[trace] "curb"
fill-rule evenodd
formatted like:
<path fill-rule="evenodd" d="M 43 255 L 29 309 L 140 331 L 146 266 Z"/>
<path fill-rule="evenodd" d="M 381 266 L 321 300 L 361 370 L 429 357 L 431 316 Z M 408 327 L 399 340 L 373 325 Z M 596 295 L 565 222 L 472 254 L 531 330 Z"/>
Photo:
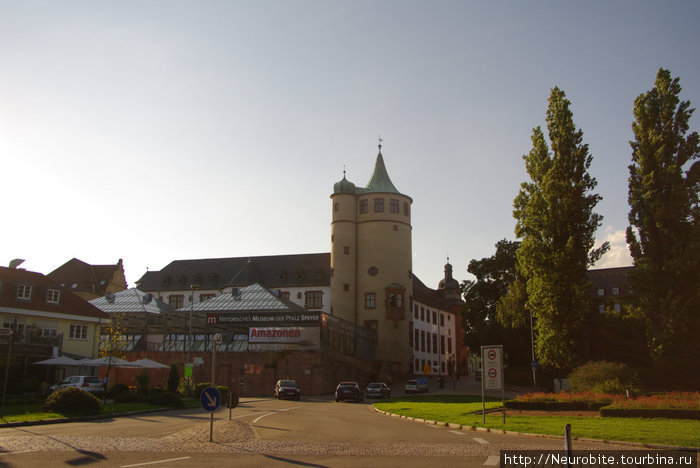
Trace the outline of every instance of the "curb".
<path fill-rule="evenodd" d="M 409 416 L 399 415 L 381 410 L 372 405 L 373 410 L 384 415 L 399 417 L 404 419 L 447 427 L 467 431 L 475 431 L 532 437 L 555 439 L 563 440 L 564 436 L 528 433 L 506 430 L 477 427 L 452 423 L 429 421 L 422 419 Z M 651 449 L 681 451 L 685 452 L 690 451 L 694 452 L 700 450 L 700 447 L 694 447 L 674 446 L 659 444 L 630 442 L 624 441 L 608 440 L 578 437 L 572 437 L 573 440 L 630 446 L 634 447 Z"/>
<path fill-rule="evenodd" d="M 0 424 L 0 429 L 5 428 L 21 427 L 42 425 L 59 424 L 75 422 L 81 422 L 129 416 L 152 413 L 193 408 L 197 408 L 194 406 L 187 406 L 182 408 L 161 408 L 120 413 L 103 414 L 50 419 L 30 421 L 25 421 L 4 423 Z"/>

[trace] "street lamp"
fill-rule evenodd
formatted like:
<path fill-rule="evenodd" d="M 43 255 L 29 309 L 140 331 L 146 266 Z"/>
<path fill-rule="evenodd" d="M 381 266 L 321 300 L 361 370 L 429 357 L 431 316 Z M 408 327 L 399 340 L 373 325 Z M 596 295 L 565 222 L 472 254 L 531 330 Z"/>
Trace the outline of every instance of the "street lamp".
<path fill-rule="evenodd" d="M 536 392 L 537 387 L 536 382 L 536 370 L 537 364 L 535 358 L 534 336 L 533 317 L 532 310 L 530 309 L 530 320 L 531 342 L 531 351 L 532 359 L 531 363 L 533 379 L 533 385 Z"/>
<path fill-rule="evenodd" d="M 188 322 L 189 328 L 188 340 L 187 361 L 188 363 L 191 362 L 192 340 L 192 320 L 194 301 L 194 292 L 199 289 L 199 284 L 193 283 L 191 286 L 191 304 L 189 318 Z"/>

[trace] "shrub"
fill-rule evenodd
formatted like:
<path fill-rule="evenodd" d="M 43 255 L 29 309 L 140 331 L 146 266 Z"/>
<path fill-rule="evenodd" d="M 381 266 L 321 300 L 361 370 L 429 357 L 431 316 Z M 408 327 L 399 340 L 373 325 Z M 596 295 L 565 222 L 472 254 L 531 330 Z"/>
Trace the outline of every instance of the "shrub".
<path fill-rule="evenodd" d="M 184 403 L 178 394 L 173 392 L 160 392 L 158 393 L 152 394 L 149 398 L 148 402 L 153 405 L 172 407 L 178 408 L 184 406 Z"/>
<path fill-rule="evenodd" d="M 135 376 L 134 380 L 136 385 L 136 393 L 140 395 L 147 395 L 150 381 L 150 376 L 145 370 Z"/>
<path fill-rule="evenodd" d="M 193 392 L 193 397 L 197 399 L 199 399 L 203 390 L 211 386 L 211 383 L 207 382 L 202 382 L 204 383 L 199 383 L 194 387 Z"/>
<path fill-rule="evenodd" d="M 592 361 L 575 369 L 568 377 L 569 386 L 572 392 L 589 392 L 615 394 L 624 394 L 628 388 L 634 392 L 639 392 L 639 379 L 636 372 L 628 368 L 625 364 L 605 361 Z"/>
<path fill-rule="evenodd" d="M 39 380 L 34 378 L 30 378 L 24 380 L 19 383 L 18 388 L 21 393 L 36 393 L 38 389 L 40 384 Z"/>
<path fill-rule="evenodd" d="M 69 388 L 60 389 L 52 393 L 47 399 L 44 407 L 46 411 L 51 411 L 66 415 L 91 415 L 100 413 L 101 409 L 100 401 L 91 393 L 82 391 L 74 387 L 67 387 Z"/>
<path fill-rule="evenodd" d="M 114 398 L 119 395 L 130 392 L 129 391 L 129 387 L 127 385 L 123 384 L 115 383 L 117 384 L 112 385 L 108 392 L 107 396 Z"/>
<path fill-rule="evenodd" d="M 147 401 L 146 396 L 137 394 L 130 392 L 126 392 L 115 396 L 114 399 L 115 403 L 143 403 Z"/>
<path fill-rule="evenodd" d="M 178 390 L 180 379 L 177 365 L 172 363 L 169 373 L 167 383 L 167 392 L 178 392 Z"/>
<path fill-rule="evenodd" d="M 188 379 L 183 377 L 184 378 L 180 378 L 179 383 L 177 389 L 177 393 L 178 393 L 182 396 L 186 396 L 188 393 Z"/>
<path fill-rule="evenodd" d="M 227 405 L 228 405 L 229 401 L 229 396 L 230 392 L 228 386 L 218 385 L 215 388 L 218 390 L 221 395 L 221 400 L 222 398 L 221 404 L 222 406 Z"/>

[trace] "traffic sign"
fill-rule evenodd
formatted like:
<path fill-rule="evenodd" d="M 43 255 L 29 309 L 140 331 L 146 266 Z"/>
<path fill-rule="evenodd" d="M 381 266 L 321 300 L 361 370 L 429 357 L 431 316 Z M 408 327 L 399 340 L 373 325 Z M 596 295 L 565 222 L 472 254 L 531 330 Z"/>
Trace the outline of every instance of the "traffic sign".
<path fill-rule="evenodd" d="M 483 383 L 486 390 L 502 390 L 504 385 L 503 378 L 503 353 L 501 344 L 496 346 L 482 346 L 482 351 L 484 375 Z"/>
<path fill-rule="evenodd" d="M 200 396 L 200 403 L 203 409 L 206 411 L 212 412 L 219 408 L 221 401 L 221 395 L 219 391 L 214 387 L 206 387 L 202 392 Z"/>

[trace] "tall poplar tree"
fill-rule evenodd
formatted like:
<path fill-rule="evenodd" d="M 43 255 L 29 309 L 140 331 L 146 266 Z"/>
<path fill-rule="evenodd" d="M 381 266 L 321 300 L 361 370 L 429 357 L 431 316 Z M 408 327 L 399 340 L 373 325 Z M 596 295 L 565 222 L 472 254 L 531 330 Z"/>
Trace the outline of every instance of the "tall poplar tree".
<path fill-rule="evenodd" d="M 688 101 L 681 102 L 679 78 L 672 78 L 669 70 L 659 69 L 653 89 L 637 97 L 634 104 L 635 120 L 632 125 L 635 139 L 630 142 L 632 149 L 632 163 L 629 167 L 629 226 L 627 230 L 627 240 L 635 265 L 632 281 L 640 312 L 647 324 L 647 339 L 650 350 L 659 363 L 698 364 L 700 357 L 700 210 L 698 197 L 700 162 L 692 162 L 700 157 L 699 137 L 697 132 L 688 133 L 690 118 L 693 112 Z"/>
<path fill-rule="evenodd" d="M 522 240 L 518 255 L 520 271 L 527 282 L 527 305 L 535 317 L 536 347 L 537 358 L 540 363 L 561 370 L 569 369 L 579 362 L 584 353 L 583 324 L 591 308 L 591 286 L 586 276 L 587 268 L 598 260 L 608 249 L 607 243 L 594 250 L 595 233 L 603 218 L 592 210 L 602 198 L 592 192 L 598 182 L 588 172 L 592 159 L 587 145 L 583 143 L 583 132 L 575 127 L 569 101 L 561 89 L 554 87 L 549 97 L 546 120 L 551 152 L 540 126 L 534 129 L 531 138 L 533 146 L 529 154 L 523 156 L 530 181 L 523 183 L 514 203 L 515 233 Z"/>

